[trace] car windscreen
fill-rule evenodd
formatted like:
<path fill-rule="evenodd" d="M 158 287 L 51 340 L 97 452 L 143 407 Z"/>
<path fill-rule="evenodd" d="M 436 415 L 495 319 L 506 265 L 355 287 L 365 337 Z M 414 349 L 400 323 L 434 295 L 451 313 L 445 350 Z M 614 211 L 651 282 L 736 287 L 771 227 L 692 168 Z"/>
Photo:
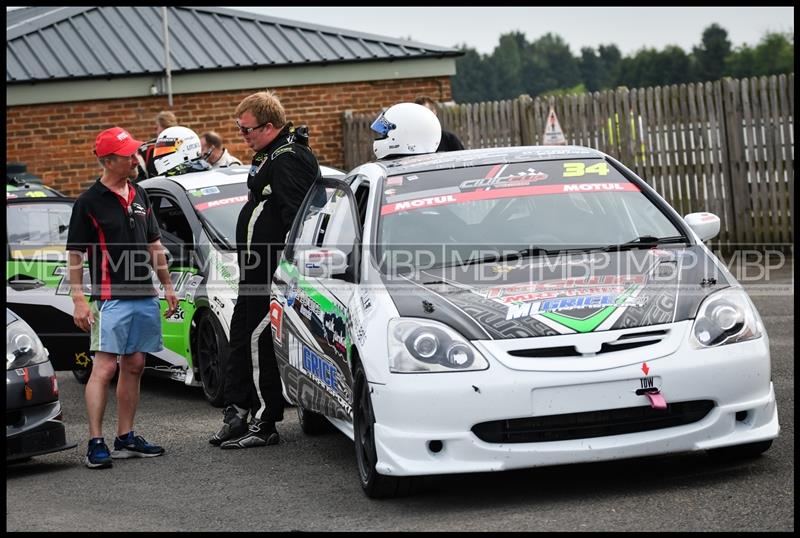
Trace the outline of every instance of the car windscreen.
<path fill-rule="evenodd" d="M 15 185 L 7 184 L 7 200 L 15 199 L 34 198 L 44 198 L 63 197 L 63 194 L 49 187 L 39 184 L 31 184 L 22 182 Z"/>
<path fill-rule="evenodd" d="M 464 260 L 485 259 L 487 252 L 498 254 L 528 250 L 535 253 L 539 249 L 555 251 L 602 248 L 648 237 L 662 238 L 683 236 L 669 218 L 632 183 L 603 159 L 560 160 L 521 162 L 421 172 L 387 177 L 384 183 L 376 252 L 382 267 L 390 273 L 395 269 L 458 264 Z"/>
<path fill-rule="evenodd" d="M 228 248 L 235 248 L 235 234 L 237 220 L 242 207 L 248 199 L 246 182 L 225 185 L 213 186 L 187 191 L 188 196 L 197 212 L 205 222 L 219 238 L 223 240 Z"/>
<path fill-rule="evenodd" d="M 73 202 L 68 200 L 60 201 L 54 199 L 47 202 L 20 202 L 7 204 L 7 227 L 9 254 L 10 259 L 43 260 L 60 260 L 65 259 L 65 249 Z"/>

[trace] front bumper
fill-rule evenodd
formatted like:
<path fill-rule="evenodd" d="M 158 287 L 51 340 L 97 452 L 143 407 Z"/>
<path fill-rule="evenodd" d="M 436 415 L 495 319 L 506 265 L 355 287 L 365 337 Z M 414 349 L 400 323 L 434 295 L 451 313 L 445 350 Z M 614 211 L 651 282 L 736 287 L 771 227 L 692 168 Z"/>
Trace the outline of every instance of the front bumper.
<path fill-rule="evenodd" d="M 54 389 L 55 376 L 51 363 L 47 361 L 24 369 L 7 370 L 6 403 L 6 461 L 9 462 L 43 454 L 74 448 L 76 444 L 67 442 L 65 429 L 62 417 L 62 408 Z M 29 378 L 27 385 L 24 379 L 23 370 L 27 370 Z M 30 390 L 30 399 L 25 398 L 26 384 Z"/>
<path fill-rule="evenodd" d="M 615 361 L 588 358 L 598 369 L 575 371 L 515 371 L 492 359 L 487 371 L 434 374 L 393 374 L 386 385 L 371 384 L 373 405 L 376 418 L 375 439 L 378 456 L 377 471 L 382 474 L 400 476 L 495 471 L 541 466 L 610 460 L 694 451 L 749 443 L 776 438 L 780 430 L 774 391 L 770 378 L 770 362 L 767 338 L 696 351 L 685 344 L 672 354 L 652 360 L 643 353 L 643 362 L 607 367 Z M 714 405 L 703 418 L 688 424 L 626 434 L 543 442 L 493 443 L 482 441 L 471 430 L 477 423 L 649 406 L 649 398 L 635 392 L 649 376 L 668 403 L 708 400 Z M 647 375 L 642 370 L 645 360 L 648 366 Z"/>
<path fill-rule="evenodd" d="M 67 443 L 64 424 L 61 418 L 62 410 L 59 400 L 45 404 L 6 412 L 7 420 L 6 457 L 7 462 L 44 454 L 70 449 L 76 447 L 76 443 Z"/>

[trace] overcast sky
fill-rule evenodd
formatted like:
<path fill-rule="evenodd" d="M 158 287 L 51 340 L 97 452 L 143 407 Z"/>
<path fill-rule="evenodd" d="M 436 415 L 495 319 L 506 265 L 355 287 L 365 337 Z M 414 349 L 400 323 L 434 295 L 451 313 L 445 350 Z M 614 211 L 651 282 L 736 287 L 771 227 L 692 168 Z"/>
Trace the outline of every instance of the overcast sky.
<path fill-rule="evenodd" d="M 755 46 L 767 31 L 793 32 L 794 7 L 500 7 L 414 7 L 359 7 L 252 7 L 236 8 L 261 14 L 398 38 L 407 38 L 427 44 L 449 47 L 464 43 L 484 54 L 491 53 L 503 33 L 522 31 L 530 43 L 548 32 L 560 35 L 568 44 L 573 55 L 579 56 L 581 47 L 596 47 L 602 44 L 616 44 L 624 55 L 630 54 L 644 47 L 661 49 L 670 44 L 678 45 L 687 52 L 700 43 L 703 30 L 715 21 L 725 29 L 734 47 L 744 44 Z"/>

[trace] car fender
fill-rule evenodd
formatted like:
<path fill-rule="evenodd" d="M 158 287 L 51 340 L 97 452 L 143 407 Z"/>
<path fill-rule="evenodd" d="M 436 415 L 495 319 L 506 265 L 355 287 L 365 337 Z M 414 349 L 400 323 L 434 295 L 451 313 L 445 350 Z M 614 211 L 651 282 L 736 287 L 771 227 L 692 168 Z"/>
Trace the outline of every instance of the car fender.
<path fill-rule="evenodd" d="M 390 319 L 398 317 L 398 312 L 390 296 L 383 285 L 379 280 L 377 284 L 362 283 L 358 285 L 348 307 L 350 314 L 349 323 L 350 339 L 352 344 L 356 349 L 369 383 L 386 384 L 389 379 L 389 371 L 387 337 L 387 327 Z M 351 361 L 351 369 L 355 366 Z"/>

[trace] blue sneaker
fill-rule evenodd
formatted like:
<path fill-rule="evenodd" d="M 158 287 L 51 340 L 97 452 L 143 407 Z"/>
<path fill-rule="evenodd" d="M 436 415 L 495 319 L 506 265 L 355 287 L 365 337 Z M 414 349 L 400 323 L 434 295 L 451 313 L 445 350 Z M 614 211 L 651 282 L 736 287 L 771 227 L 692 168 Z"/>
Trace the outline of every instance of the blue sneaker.
<path fill-rule="evenodd" d="M 84 460 L 86 467 L 93 469 L 111 467 L 113 463 L 110 456 L 110 451 L 103 438 L 93 438 L 88 443 L 88 450 L 85 460 Z"/>
<path fill-rule="evenodd" d="M 136 457 L 156 457 L 161 455 L 165 452 L 162 447 L 148 443 L 142 436 L 134 436 L 134 432 L 131 431 L 123 437 L 116 437 L 114 443 L 114 449 L 111 453 L 111 458 L 118 459 L 122 459 Z"/>

